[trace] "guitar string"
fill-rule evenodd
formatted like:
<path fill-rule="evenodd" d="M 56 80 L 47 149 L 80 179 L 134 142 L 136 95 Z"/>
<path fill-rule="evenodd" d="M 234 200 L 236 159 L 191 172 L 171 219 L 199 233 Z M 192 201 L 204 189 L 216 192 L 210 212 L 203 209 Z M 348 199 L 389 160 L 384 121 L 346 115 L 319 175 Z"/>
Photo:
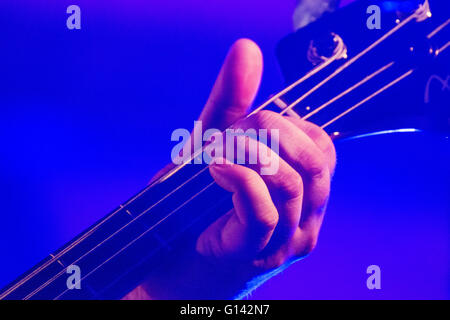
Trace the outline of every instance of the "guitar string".
<path fill-rule="evenodd" d="M 269 105 L 279 98 L 283 96 L 299 85 L 327 67 L 333 62 L 340 59 L 342 57 L 346 57 L 346 48 L 343 43 L 341 38 L 335 35 L 334 41 L 338 40 L 339 49 L 329 58 L 321 57 L 326 59 L 323 63 L 319 65 L 310 71 L 304 76 L 273 96 L 269 99 L 253 110 L 253 111 L 244 117 L 247 118 L 253 115 L 262 110 Z M 203 149 L 200 148 L 191 155 L 180 165 L 170 171 L 155 181 L 154 180 L 154 184 L 160 183 L 166 180 L 172 176 L 184 167 L 184 166 L 203 153 Z"/>
<path fill-rule="evenodd" d="M 369 81 L 375 77 L 388 69 L 394 65 L 394 62 L 391 62 L 373 73 L 367 76 L 362 80 L 357 83 L 351 87 L 347 89 L 340 94 L 312 111 L 303 117 L 302 116 L 303 121 L 308 119 L 315 114 L 319 112 L 325 108 L 353 91 Z M 279 113 L 282 115 L 292 109 L 292 107 L 288 106 Z"/>
<path fill-rule="evenodd" d="M 248 117 L 260 111 L 279 98 L 283 96 L 299 85 L 313 76 L 324 69 L 332 63 L 337 60 L 339 56 L 339 52 L 338 52 L 317 67 L 312 70 L 304 76 L 299 79 L 278 93 L 276 94 L 259 106 L 249 114 L 246 116 Z"/>
<path fill-rule="evenodd" d="M 366 98 L 356 104 L 340 114 L 321 126 L 322 130 L 323 129 L 330 125 L 349 113 L 353 111 L 360 106 L 369 101 L 378 95 L 391 87 L 410 75 L 414 72 L 413 68 L 396 79 L 375 92 L 370 95 Z"/>
<path fill-rule="evenodd" d="M 125 207 L 132 203 L 143 195 L 153 184 L 152 184 L 146 188 L 115 211 L 83 235 L 73 243 L 65 248 L 42 266 L 20 281 L 5 292 L 0 298 L 0 299 L 12 292 L 22 285 L 38 273 L 60 258 L 74 247 L 86 239 L 104 223 L 117 213 L 119 212 Z M 305 80 L 304 76 L 292 85 L 286 88 L 263 104 L 262 107 L 265 107 L 278 98 L 291 90 L 300 83 Z M 416 12 L 392 29 L 384 36 L 381 38 L 384 40 L 389 36 L 416 17 L 418 12 Z M 314 75 L 328 65 L 326 62 L 318 67 L 316 72 L 312 72 L 309 76 Z M 364 54 L 376 47 L 372 44 L 368 49 L 364 50 Z M 194 177 L 191 177 L 188 181 L 179 186 L 175 191 L 183 186 Z M 173 193 L 169 193 L 166 197 L 170 196 Z M 358 57 L 359 59 L 362 55 L 360 53 Z M 382 41 L 377 41 L 377 45 Z M 201 171 L 207 170 L 206 168 Z M 260 105 L 259 109 L 262 109 Z M 133 219 L 130 223 L 134 221 Z"/>
<path fill-rule="evenodd" d="M 447 19 L 446 21 L 441 24 L 437 27 L 430 33 L 427 36 L 428 39 L 431 39 L 435 36 L 450 24 L 450 19 Z M 303 117 L 302 119 L 306 120 L 319 111 L 324 108 L 328 103 L 328 106 L 333 99 L 326 103 L 322 106 L 313 110 L 313 111 Z M 436 56 L 438 55 L 444 51 L 449 47 L 450 47 L 450 41 L 449 41 L 435 51 Z M 426 10 L 429 10 L 425 6 L 425 11 L 422 12 L 418 12 L 419 10 L 414 14 L 417 14 L 417 19 L 421 19 L 422 14 L 428 16 L 426 17 L 431 17 L 431 12 Z M 294 107 L 295 107 L 297 101 L 295 101 L 295 102 L 285 108 L 280 114 L 283 114 L 289 111 Z M 342 96 L 346 94 L 347 93 L 341 93 Z M 340 97 L 336 97 L 335 99 L 340 99 Z M 401 25 L 399 23 L 399 25 L 397 27 Z M 301 102 L 300 100 L 298 103 Z"/>
<path fill-rule="evenodd" d="M 443 23 L 437 27 L 430 33 L 427 36 L 428 39 L 432 39 L 435 36 L 445 28 L 450 25 L 450 18 Z M 435 54 L 438 55 L 444 51 L 449 47 L 450 47 L 450 41 L 449 41 L 443 45 L 435 51 Z"/>
<path fill-rule="evenodd" d="M 450 19 L 447 19 L 447 20 L 436 28 L 430 33 L 427 36 L 428 39 L 430 39 L 434 37 L 435 35 L 441 31 L 450 24 Z"/>
<path fill-rule="evenodd" d="M 282 115 L 288 112 L 307 97 L 347 68 L 356 61 L 381 43 L 397 31 L 415 18 L 418 21 L 422 21 L 432 16 L 429 10 L 428 1 L 425 1 L 424 5 L 421 5 L 418 10 L 387 33 L 358 55 L 335 71 L 335 72 L 293 103 L 282 110 L 280 113 Z M 285 94 L 311 76 L 308 74 L 297 81 L 291 86 L 277 94 L 257 108 L 246 117 L 248 117 L 256 113 L 264 108 L 269 104 Z M 303 119 L 307 119 L 328 105 L 334 102 L 353 90 L 349 90 L 343 93 L 325 104 L 320 110 L 314 109 L 311 113 L 304 116 Z M 440 25 L 427 36 L 430 39 L 447 26 L 449 20 Z M 184 164 L 183 164 L 159 179 L 163 181 L 168 178 L 182 168 Z M 355 85 L 356 88 L 373 78 L 377 74 L 373 74 Z M 338 60 L 337 56 L 341 54 L 346 55 L 346 51 L 344 52 L 339 52 L 330 59 L 334 61 Z M 450 44 L 450 42 L 435 52 L 437 53 L 446 49 Z M 193 155 L 188 161 L 190 161 L 194 158 L 202 153 L 201 148 L 198 153 Z M 318 72 L 311 72 L 312 76 Z M 386 68 L 390 68 L 389 64 Z"/>
<path fill-rule="evenodd" d="M 418 14 L 416 12 L 398 24 L 392 29 L 354 57 L 345 63 L 337 69 L 331 74 L 315 86 L 292 103 L 286 108 L 285 108 L 281 114 L 283 114 L 297 105 L 303 101 L 318 89 L 320 88 L 338 75 L 373 49 L 411 21 L 418 18 Z"/>
<path fill-rule="evenodd" d="M 437 54 L 442 52 L 445 51 L 449 46 L 450 48 L 450 41 L 448 41 L 448 42 L 438 49 L 437 50 L 436 52 Z"/>

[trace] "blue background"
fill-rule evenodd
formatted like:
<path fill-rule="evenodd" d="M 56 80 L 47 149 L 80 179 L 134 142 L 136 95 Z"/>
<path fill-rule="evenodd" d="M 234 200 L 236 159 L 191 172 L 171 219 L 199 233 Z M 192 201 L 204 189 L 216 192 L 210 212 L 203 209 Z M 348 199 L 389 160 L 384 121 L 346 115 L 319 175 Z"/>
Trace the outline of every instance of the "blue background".
<path fill-rule="evenodd" d="M 293 0 L 278 1 L 234 0 L 221 1 L 191 0 L 164 1 L 160 0 L 96 1 L 7 1 L 0 2 L 0 202 L 2 206 L 0 229 L 0 286 L 6 284 L 142 188 L 156 171 L 170 161 L 170 133 L 177 128 L 191 128 L 205 101 L 229 46 L 239 37 L 250 37 L 260 45 L 265 55 L 265 73 L 258 101 L 282 88 L 283 82 L 273 53 L 277 41 L 292 30 Z M 255 291 L 252 297 L 273 299 L 334 298 L 450 298 L 450 258 L 449 169 L 450 151 L 448 139 L 428 134 L 415 133 L 373 137 L 338 143 L 338 165 L 329 208 L 317 250 L 308 258 L 290 268 Z M 71 31 L 66 28 L 66 7 L 71 4 L 80 5 L 82 13 L 82 30 Z M 380 265 L 382 274 L 382 290 L 371 291 L 366 288 L 366 268 L 373 264 Z"/>

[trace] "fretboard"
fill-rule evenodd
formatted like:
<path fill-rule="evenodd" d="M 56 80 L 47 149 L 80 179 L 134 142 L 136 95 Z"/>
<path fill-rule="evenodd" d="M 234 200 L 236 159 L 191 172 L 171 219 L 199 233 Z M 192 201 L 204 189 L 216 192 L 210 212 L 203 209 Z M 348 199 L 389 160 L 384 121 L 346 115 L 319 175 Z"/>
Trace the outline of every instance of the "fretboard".
<path fill-rule="evenodd" d="M 148 187 L 66 245 L 49 256 L 6 288 L 0 294 L 0 299 L 117 299 L 122 297 L 142 282 L 150 271 L 159 267 L 163 256 L 169 255 L 181 246 L 192 246 L 197 236 L 206 226 L 231 208 L 231 196 L 216 185 L 204 165 L 187 165 L 168 179 Z M 68 267 L 73 265 L 79 267 L 81 280 L 79 290 L 75 287 L 70 290 L 67 281 L 72 273 L 67 273 Z"/>

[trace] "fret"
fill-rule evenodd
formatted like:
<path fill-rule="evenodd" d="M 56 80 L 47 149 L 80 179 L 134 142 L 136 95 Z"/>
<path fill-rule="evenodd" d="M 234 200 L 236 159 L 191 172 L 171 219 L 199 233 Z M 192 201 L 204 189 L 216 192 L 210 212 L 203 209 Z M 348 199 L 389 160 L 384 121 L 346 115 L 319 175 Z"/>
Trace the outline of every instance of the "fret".
<path fill-rule="evenodd" d="M 124 211 L 132 218 L 134 218 L 134 215 L 127 209 Z"/>
<path fill-rule="evenodd" d="M 63 261 L 62 263 L 61 260 L 57 259 L 53 254 L 50 254 L 51 259 L 56 261 L 58 263 L 64 268 L 68 267 L 66 266 L 68 265 L 64 265 Z"/>

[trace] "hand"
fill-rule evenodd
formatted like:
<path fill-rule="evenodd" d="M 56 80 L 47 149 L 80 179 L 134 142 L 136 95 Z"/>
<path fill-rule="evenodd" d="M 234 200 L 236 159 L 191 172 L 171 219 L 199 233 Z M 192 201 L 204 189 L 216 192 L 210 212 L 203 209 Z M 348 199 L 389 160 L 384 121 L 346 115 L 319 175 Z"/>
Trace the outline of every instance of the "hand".
<path fill-rule="evenodd" d="M 200 117 L 204 128 L 215 128 L 223 130 L 234 124 L 233 128 L 279 129 L 279 156 L 272 151 L 271 159 L 279 163 L 278 171 L 272 175 L 260 175 L 261 164 L 246 165 L 228 164 L 212 164 L 209 170 L 218 185 L 233 193 L 234 209 L 220 218 L 203 232 L 197 242 L 195 258 L 184 261 L 177 270 L 169 275 L 160 275 L 151 279 L 131 294 L 129 298 L 230 298 L 245 294 L 270 276 L 311 252 L 316 245 L 330 190 L 330 179 L 334 170 L 336 158 L 333 143 L 323 130 L 311 123 L 296 118 L 284 117 L 269 111 L 260 112 L 242 121 L 257 92 L 262 74 L 262 56 L 258 47 L 251 41 L 242 38 L 234 44 L 227 57 L 207 103 Z"/>

